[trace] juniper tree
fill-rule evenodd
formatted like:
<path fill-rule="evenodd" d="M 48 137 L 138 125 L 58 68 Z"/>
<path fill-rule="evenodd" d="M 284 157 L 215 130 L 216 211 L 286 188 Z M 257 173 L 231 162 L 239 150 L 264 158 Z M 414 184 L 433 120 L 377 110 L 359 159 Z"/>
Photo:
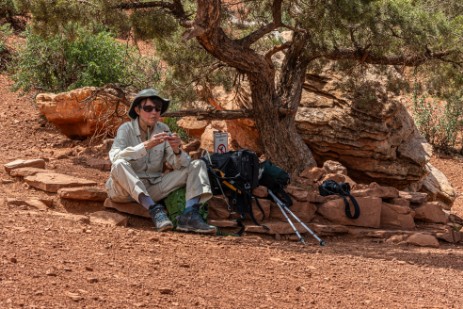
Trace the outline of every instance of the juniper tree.
<path fill-rule="evenodd" d="M 460 96 L 462 55 L 463 7 L 460 0 L 441 1 L 435 0 L 262 0 L 236 1 L 202 0 L 194 1 L 172 0 L 157 1 L 63 0 L 15 0 L 18 8 L 28 7 L 31 11 L 35 30 L 44 33 L 57 32 L 68 23 L 84 23 L 97 27 L 105 27 L 122 35 L 143 39 L 153 39 L 158 53 L 169 65 L 170 70 L 163 87 L 181 101 L 197 97 L 197 89 L 208 89 L 219 84 L 229 89 L 245 79 L 249 84 L 251 103 L 240 116 L 250 116 L 255 121 L 265 153 L 269 159 L 293 172 L 315 164 L 311 151 L 298 134 L 296 129 L 295 118 L 307 73 L 321 68 L 328 62 L 335 63 L 338 70 L 348 70 L 361 74 L 364 67 L 374 67 L 386 72 L 389 66 L 399 70 L 409 67 L 422 74 L 420 80 L 429 83 L 431 89 L 443 97 L 447 95 Z M 292 37 L 288 41 L 282 38 L 283 31 L 292 31 Z M 280 63 L 275 61 L 277 53 L 284 55 Z"/>

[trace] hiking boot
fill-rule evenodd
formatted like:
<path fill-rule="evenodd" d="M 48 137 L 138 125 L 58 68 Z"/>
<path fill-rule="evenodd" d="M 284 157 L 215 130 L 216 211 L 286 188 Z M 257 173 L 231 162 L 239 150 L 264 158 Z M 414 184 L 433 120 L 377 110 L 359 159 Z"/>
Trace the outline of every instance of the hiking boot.
<path fill-rule="evenodd" d="M 151 218 L 157 230 L 161 232 L 164 231 L 172 230 L 173 229 L 173 225 L 171 221 L 169 219 L 162 205 L 156 204 L 151 206 L 148 210 Z"/>
<path fill-rule="evenodd" d="M 200 233 L 207 234 L 216 234 L 216 227 L 207 224 L 199 213 L 199 209 L 200 205 L 196 204 L 191 207 L 186 209 L 181 215 L 177 217 L 177 230 L 179 231 Z"/>

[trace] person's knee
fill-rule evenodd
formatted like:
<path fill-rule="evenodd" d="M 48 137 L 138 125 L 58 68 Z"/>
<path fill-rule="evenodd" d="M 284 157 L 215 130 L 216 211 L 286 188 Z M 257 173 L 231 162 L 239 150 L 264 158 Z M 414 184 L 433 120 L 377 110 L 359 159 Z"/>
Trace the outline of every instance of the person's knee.
<path fill-rule="evenodd" d="M 131 168 L 130 163 L 125 160 L 121 159 L 118 159 L 112 163 L 110 174 L 112 178 L 117 178 L 121 175 L 126 174 L 124 173 L 127 169 Z"/>
<path fill-rule="evenodd" d="M 118 159 L 112 163 L 112 167 L 111 170 L 114 171 L 120 171 L 122 169 L 127 169 L 125 168 L 130 167 L 130 163 L 127 161 L 123 159 Z"/>

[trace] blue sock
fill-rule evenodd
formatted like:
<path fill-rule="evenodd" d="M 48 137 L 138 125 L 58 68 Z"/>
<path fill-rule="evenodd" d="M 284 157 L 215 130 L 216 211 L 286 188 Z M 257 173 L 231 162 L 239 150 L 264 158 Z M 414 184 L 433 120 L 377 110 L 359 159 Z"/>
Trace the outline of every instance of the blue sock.
<path fill-rule="evenodd" d="M 192 207 L 194 205 L 199 203 L 200 199 L 199 195 L 198 197 L 195 197 L 190 199 L 186 201 L 186 209 L 188 209 Z"/>
<path fill-rule="evenodd" d="M 150 196 L 146 195 L 143 193 L 142 192 L 139 196 L 139 202 L 144 208 L 149 209 L 149 207 L 156 204 Z"/>

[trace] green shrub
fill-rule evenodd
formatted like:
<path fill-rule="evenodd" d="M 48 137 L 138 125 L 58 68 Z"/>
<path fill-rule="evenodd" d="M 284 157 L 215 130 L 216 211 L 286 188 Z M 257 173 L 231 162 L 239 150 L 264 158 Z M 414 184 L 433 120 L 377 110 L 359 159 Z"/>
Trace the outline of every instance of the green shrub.
<path fill-rule="evenodd" d="M 438 149 L 447 152 L 451 151 L 456 145 L 457 139 L 459 134 L 463 128 L 462 118 L 463 110 L 461 98 L 450 98 L 446 101 L 442 100 L 438 100 L 431 97 L 415 97 L 414 102 L 414 119 L 418 129 L 428 142 Z"/>
<path fill-rule="evenodd" d="M 8 24 L 3 24 L 5 25 L 0 25 L 0 71 L 4 70 L 11 59 L 11 53 L 8 49 L 5 42 L 7 37 L 11 35 L 12 31 L 10 25 Z"/>
<path fill-rule="evenodd" d="M 17 13 L 17 9 L 13 1 L 11 0 L 0 0 L 0 19 L 3 18 L 8 19 L 15 15 Z"/>
<path fill-rule="evenodd" d="M 77 35 L 56 34 L 45 38 L 28 31 L 26 35 L 26 47 L 18 53 L 17 60 L 12 68 L 16 91 L 20 89 L 26 91 L 33 89 L 56 92 L 71 90 L 85 86 L 100 86 L 110 83 L 116 83 L 124 85 L 130 84 L 135 87 L 143 87 L 154 82 L 159 79 L 155 60 L 136 60 L 141 57 L 136 55 L 135 51 L 116 41 L 110 33 L 103 31 L 95 34 L 83 28 L 77 29 Z M 140 67 L 140 63 L 145 64 L 149 63 L 150 68 L 143 66 L 143 71 Z M 76 33 L 74 29 L 71 33 Z"/>
<path fill-rule="evenodd" d="M 4 25 L 0 25 L 0 53 L 1 53 L 6 50 L 5 39 L 6 41 L 7 36 L 11 35 L 13 33 L 9 24 L 2 24 Z"/>
<path fill-rule="evenodd" d="M 463 113 L 461 100 L 454 98 L 450 99 L 446 102 L 442 117 L 440 118 L 439 125 L 442 131 L 441 133 L 441 137 L 439 141 L 439 148 L 445 151 L 449 151 L 455 147 L 458 133 L 462 131 L 462 121 L 461 117 Z"/>
<path fill-rule="evenodd" d="M 434 145 L 436 141 L 436 136 L 438 129 L 438 120 L 436 112 L 437 107 L 435 103 L 429 99 L 422 97 L 415 97 L 414 102 L 414 119 L 417 127 L 421 133 L 426 139 L 430 143 Z"/>

